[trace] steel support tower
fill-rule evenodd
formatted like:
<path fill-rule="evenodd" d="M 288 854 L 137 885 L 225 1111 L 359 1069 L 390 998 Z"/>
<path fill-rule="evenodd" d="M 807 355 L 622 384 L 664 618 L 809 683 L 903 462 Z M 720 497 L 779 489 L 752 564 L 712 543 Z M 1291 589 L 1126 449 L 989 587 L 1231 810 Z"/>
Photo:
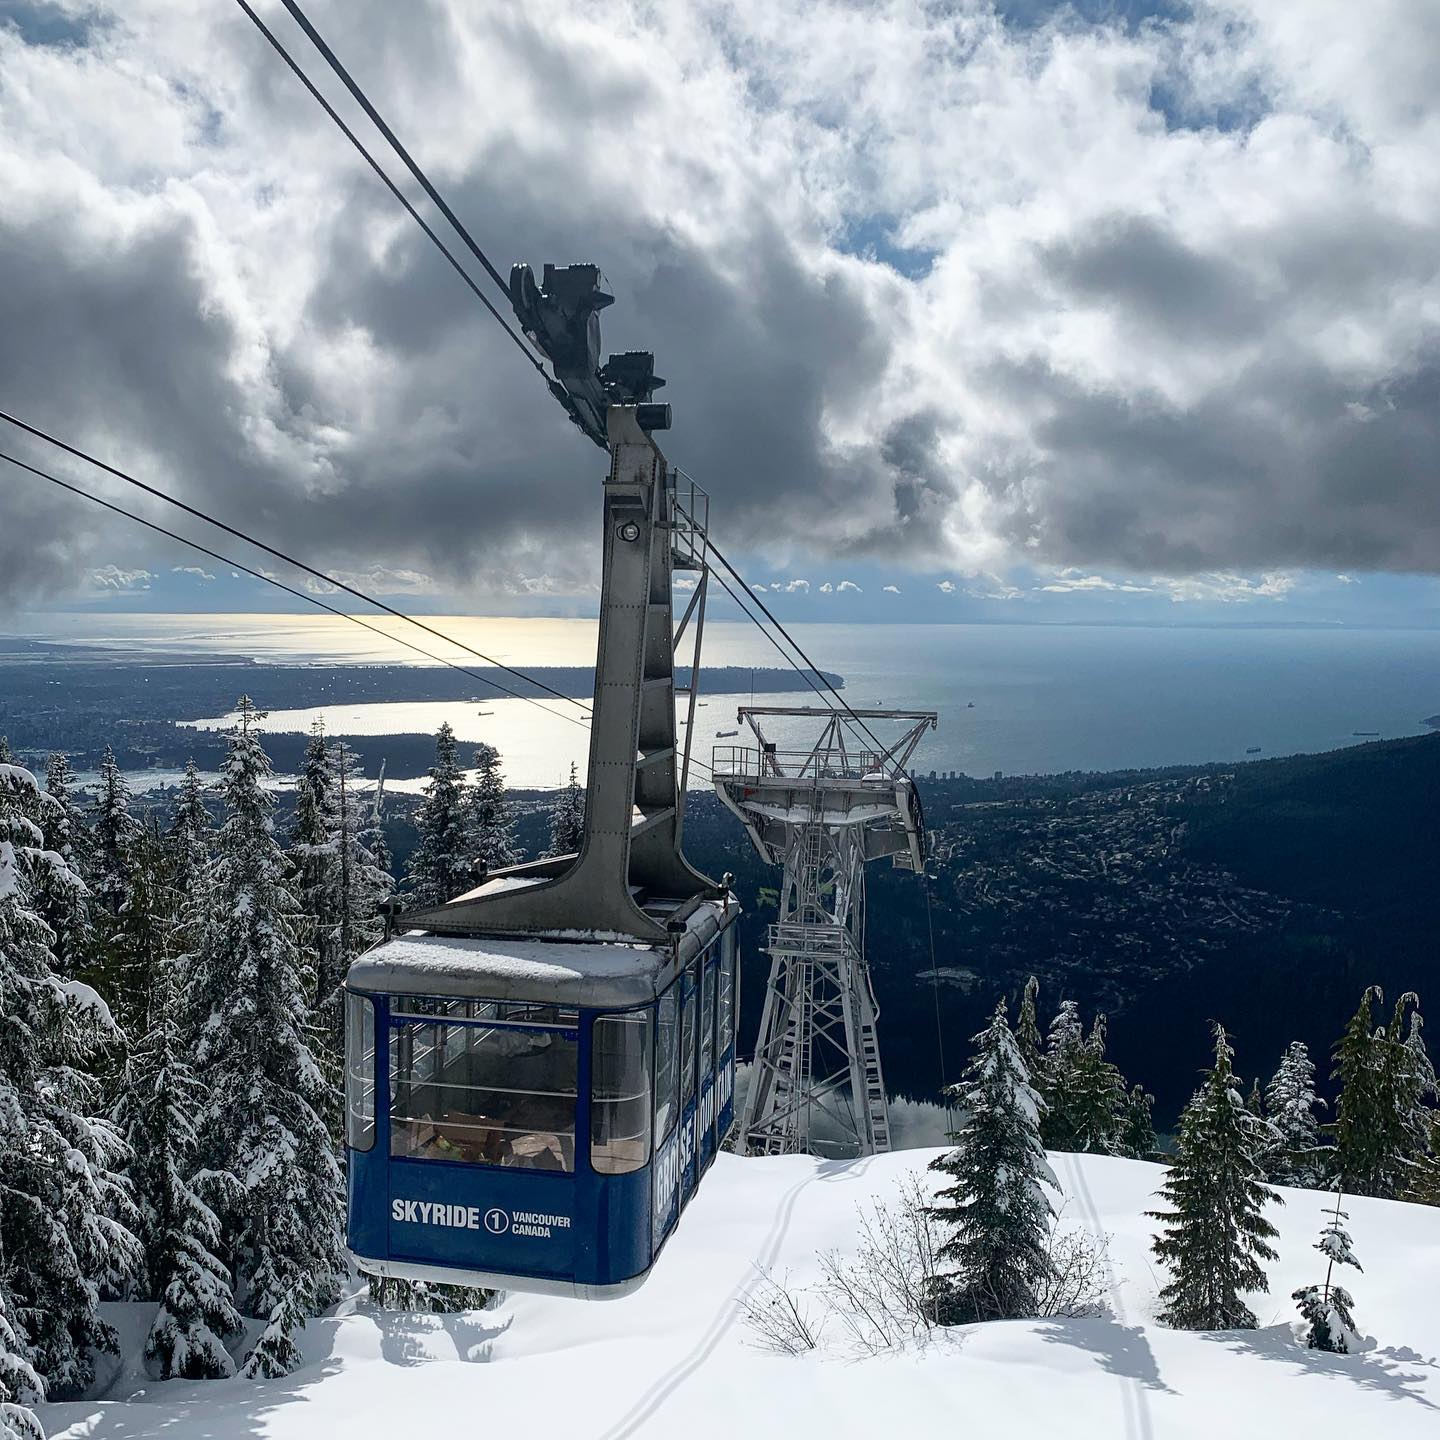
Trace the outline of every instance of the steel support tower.
<path fill-rule="evenodd" d="M 740 818 L 762 858 L 783 868 L 777 920 L 768 929 L 771 963 L 751 1081 L 739 1124 L 738 1145 L 742 1154 L 869 1155 L 890 1149 L 888 1110 L 876 1030 L 877 1010 L 865 955 L 865 865 L 888 855 L 896 866 L 921 871 L 925 859 L 922 807 L 906 767 L 923 733 L 938 722 L 935 712 L 742 707 L 737 714 L 752 732 L 752 743 L 714 749 L 714 783 L 722 801 Z M 890 733 L 896 721 L 907 727 L 889 748 L 879 750 L 868 732 Z M 782 749 L 799 730 L 813 736 L 818 721 L 820 734 L 809 744 Z M 786 733 L 783 741 L 767 739 L 764 726 L 775 720 Z"/>

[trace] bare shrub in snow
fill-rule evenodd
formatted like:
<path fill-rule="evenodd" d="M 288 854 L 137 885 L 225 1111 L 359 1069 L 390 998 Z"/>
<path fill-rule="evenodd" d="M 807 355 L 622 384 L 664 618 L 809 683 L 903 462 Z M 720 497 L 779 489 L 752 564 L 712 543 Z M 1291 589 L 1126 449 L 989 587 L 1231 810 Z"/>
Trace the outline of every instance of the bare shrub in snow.
<path fill-rule="evenodd" d="M 1108 1239 L 1080 1226 L 1063 1229 L 1057 1227 L 1051 1231 L 1047 1247 L 1050 1263 L 1049 1273 L 1036 1287 L 1037 1316 L 1043 1318 L 1091 1318 L 1104 1312 L 1109 1255 Z"/>
<path fill-rule="evenodd" d="M 852 1345 L 871 1355 L 927 1336 L 937 1325 L 935 1276 L 938 1239 L 929 1196 L 917 1174 L 906 1177 L 896 1202 L 860 1208 L 854 1253 L 828 1252 L 819 1255 L 822 1277 L 817 1293 Z"/>
<path fill-rule="evenodd" d="M 739 1301 L 743 1320 L 758 1347 L 778 1354 L 797 1355 L 818 1349 L 823 1329 L 823 1317 L 816 1319 L 804 1298 L 805 1292 L 789 1288 L 788 1276 L 778 1283 L 765 1268 L 757 1266 L 758 1283 L 743 1294 Z"/>

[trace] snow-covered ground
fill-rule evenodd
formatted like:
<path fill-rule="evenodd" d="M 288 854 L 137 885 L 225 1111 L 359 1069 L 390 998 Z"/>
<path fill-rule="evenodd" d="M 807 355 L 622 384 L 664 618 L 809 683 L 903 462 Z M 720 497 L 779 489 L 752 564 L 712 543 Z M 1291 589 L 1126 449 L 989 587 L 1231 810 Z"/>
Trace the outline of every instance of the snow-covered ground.
<path fill-rule="evenodd" d="M 1440 1210 L 1379 1201 L 1351 1200 L 1349 1228 L 1366 1273 L 1346 1272 L 1359 1326 L 1376 1341 L 1368 1353 L 1339 1357 L 1308 1352 L 1294 1338 L 1291 1289 L 1324 1277 L 1316 1240 L 1326 1195 L 1284 1190 L 1279 1261 L 1270 1271 L 1270 1295 L 1253 1298 L 1259 1331 L 1187 1335 L 1154 1324 L 1158 1276 L 1148 1251 L 1158 1166 L 1099 1157 L 1051 1156 L 1066 1195 L 1062 1224 L 1084 1224 L 1109 1235 L 1113 1274 L 1106 1318 L 1002 1323 L 954 1330 L 924 1347 L 860 1360 L 833 1355 L 777 1356 L 757 1349 L 736 1304 L 760 1264 L 802 1286 L 816 1279 L 815 1251 L 851 1244 L 856 1204 L 893 1195 L 900 1180 L 937 1152 L 911 1151 L 859 1162 L 720 1158 L 647 1285 L 633 1297 L 605 1305 L 512 1295 L 493 1310 L 441 1317 L 376 1313 L 359 1301 L 308 1327 L 303 1369 L 281 1381 L 154 1385 L 129 1363 L 102 1400 L 46 1406 L 41 1413 L 49 1436 L 229 1440 L 282 1437 L 407 1440 L 450 1435 L 628 1437 L 927 1435 L 1084 1440 L 1211 1440 L 1215 1437 L 1437 1437 L 1440 1429 Z M 143 1339 L 144 1317 L 130 1314 L 125 1329 L 132 1350 Z"/>

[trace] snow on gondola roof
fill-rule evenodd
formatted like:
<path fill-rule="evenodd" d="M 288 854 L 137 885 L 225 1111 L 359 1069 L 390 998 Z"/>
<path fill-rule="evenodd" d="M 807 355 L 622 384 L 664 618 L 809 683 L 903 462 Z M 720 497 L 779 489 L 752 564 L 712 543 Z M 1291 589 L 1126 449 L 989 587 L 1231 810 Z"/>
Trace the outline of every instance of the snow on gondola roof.
<path fill-rule="evenodd" d="M 616 1007 L 644 1003 L 655 998 L 670 982 L 678 968 L 674 948 L 590 932 L 567 931 L 532 937 L 472 936 L 437 936 L 419 932 L 396 936 L 357 958 L 350 970 L 346 985 L 354 990 L 534 1001 L 592 1007 Z M 686 934 L 694 939 L 682 948 L 686 959 L 718 933 L 725 905 L 708 901 L 687 919 Z"/>

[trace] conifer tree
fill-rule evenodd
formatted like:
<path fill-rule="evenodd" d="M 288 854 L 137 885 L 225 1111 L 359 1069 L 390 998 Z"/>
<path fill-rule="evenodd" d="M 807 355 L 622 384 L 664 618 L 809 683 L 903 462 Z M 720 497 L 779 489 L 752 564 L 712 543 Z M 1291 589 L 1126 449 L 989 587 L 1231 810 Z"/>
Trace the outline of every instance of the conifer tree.
<path fill-rule="evenodd" d="M 10 1322 L 5 1294 L 0 1289 L 0 1440 L 44 1440 L 43 1430 L 32 1407 L 45 1399 L 44 1383 L 25 1357 L 26 1345 Z"/>
<path fill-rule="evenodd" d="M 313 1004 L 317 1009 L 324 1005 L 334 986 L 340 880 L 338 858 L 334 845 L 336 810 L 332 761 L 322 721 L 315 720 L 297 779 L 295 814 L 287 837 L 288 885 L 304 918 L 302 939 L 307 962 L 313 976 Z"/>
<path fill-rule="evenodd" d="M 950 1089 L 964 1120 L 954 1136 L 955 1148 L 930 1164 L 950 1181 L 937 1194 L 929 1215 L 949 1230 L 935 1257 L 943 1269 L 934 1283 L 935 1310 L 942 1323 L 954 1324 L 1035 1314 L 1037 1287 L 1054 1273 L 1047 1242 L 1054 1212 L 1043 1187 L 1058 1188 L 1047 1163 L 1038 1132 L 1043 1101 L 1033 1089 L 1006 1018 L 1006 1006 L 1002 998 L 987 1029 L 975 1037 L 978 1048 L 960 1083 Z"/>
<path fill-rule="evenodd" d="M 514 839 L 514 810 L 507 796 L 499 750 L 483 742 L 476 749 L 474 756 L 475 778 L 469 791 L 466 809 L 467 841 L 473 868 L 490 872 L 515 863 L 519 858 Z"/>
<path fill-rule="evenodd" d="M 1041 1134 L 1045 1149 L 1073 1152 L 1076 1148 L 1080 1124 L 1076 1111 L 1076 1074 L 1080 1067 L 1084 1050 L 1085 1037 L 1076 1002 L 1067 1000 L 1062 1002 L 1050 1026 L 1042 1066 L 1043 1088 L 1041 1092 L 1046 1106 L 1041 1123 Z"/>
<path fill-rule="evenodd" d="M 148 885 L 154 931 L 164 939 L 148 970 L 147 1026 L 127 1058 L 114 1119 L 131 1152 L 129 1175 L 137 1201 L 139 1237 L 144 1251 L 143 1292 L 161 1303 L 148 1335 L 145 1354 L 156 1378 L 216 1378 L 233 1374 L 234 1367 L 226 1346 L 243 1328 L 232 1299 L 228 1270 L 215 1253 L 220 1247 L 219 1221 L 194 1187 L 199 1141 L 195 1123 L 205 1098 L 190 1064 L 179 996 L 181 917 L 186 901 L 174 884 L 184 864 L 182 844 L 173 836 L 163 851 L 145 856 L 137 873 L 153 872 L 154 882 Z"/>
<path fill-rule="evenodd" d="M 1118 1153 L 1135 1159 L 1149 1159 L 1156 1151 L 1158 1143 L 1153 1120 L 1154 1096 L 1146 1092 L 1141 1084 L 1135 1084 L 1126 1099 Z"/>
<path fill-rule="evenodd" d="M 176 870 L 175 881 L 180 894 L 187 897 L 194 897 L 205 882 L 211 864 L 214 833 L 210 815 L 204 800 L 204 787 L 193 759 L 188 761 L 169 829 L 172 859 Z"/>
<path fill-rule="evenodd" d="M 94 941 L 90 912 L 91 895 L 87 884 L 93 863 L 94 839 L 74 795 L 75 776 L 63 751 L 48 756 L 46 792 L 55 804 L 47 808 L 42 820 L 43 846 L 61 856 L 66 870 L 80 882 L 54 888 L 42 905 L 42 916 L 54 935 L 50 946 L 58 972 L 73 977 L 85 970 Z"/>
<path fill-rule="evenodd" d="M 1034 1088 L 1043 1094 L 1046 1088 L 1043 1067 L 1044 1044 L 1038 1025 L 1037 1005 L 1039 984 L 1038 979 L 1033 975 L 1028 978 L 1023 991 L 1014 1032 L 1017 1046 Z"/>
<path fill-rule="evenodd" d="M 1317 1112 L 1326 1103 L 1317 1096 L 1314 1084 L 1314 1066 L 1305 1043 L 1299 1040 L 1291 1042 L 1267 1088 L 1266 1109 L 1276 1139 L 1264 1152 L 1263 1159 L 1266 1177 L 1271 1183 L 1312 1188 L 1322 1181 L 1324 1169 Z"/>
<path fill-rule="evenodd" d="M 1328 1260 L 1325 1284 L 1300 1287 L 1291 1294 L 1307 1326 L 1306 1341 L 1308 1348 L 1335 1353 L 1352 1353 L 1361 1347 L 1353 1315 L 1354 1300 L 1345 1288 L 1333 1282 L 1333 1272 L 1337 1264 L 1363 1269 L 1354 1254 L 1350 1236 L 1340 1223 L 1349 1216 L 1339 1208 L 1341 1196 L 1337 1194 L 1335 1207 L 1327 1213 L 1333 1217 L 1322 1229 L 1320 1239 L 1314 1247 Z"/>
<path fill-rule="evenodd" d="M 1410 1170 L 1427 1150 L 1432 1112 L 1430 1105 L 1437 1097 L 1437 1076 L 1423 1041 L 1423 1018 L 1420 1013 L 1418 996 L 1408 991 L 1398 1004 L 1388 1033 L 1395 1040 L 1393 1093 L 1399 1121 L 1399 1141 L 1402 1146 L 1406 1171 Z M 1402 1012 L 1407 1003 L 1410 1007 L 1403 1039 L 1400 1043 Z M 1397 1182 L 1397 1193 L 1403 1190 L 1409 1177 L 1402 1172 Z"/>
<path fill-rule="evenodd" d="M 206 1099 L 198 1119 L 203 1165 L 211 1174 L 204 1197 L 221 1220 L 241 1311 L 264 1321 L 264 1329 L 243 1365 L 246 1376 L 275 1376 L 292 1370 L 300 1357 L 293 1336 L 300 1324 L 332 1302 L 342 1264 L 341 1179 L 323 1119 L 338 1103 L 313 1055 L 297 903 L 284 885 L 285 862 L 272 833 L 273 801 L 262 786 L 271 769 L 255 730 L 256 711 L 247 697 L 241 697 L 239 727 L 232 737 L 221 777 L 226 812 L 206 903 L 208 911 L 189 981 L 197 1022 L 196 1065 Z"/>
<path fill-rule="evenodd" d="M 343 1011 L 341 988 L 351 962 L 380 938 L 383 928 L 380 907 L 394 889 L 389 873 L 378 865 L 364 840 L 371 827 L 371 811 L 378 800 L 367 805 L 360 788 L 363 778 L 354 752 L 341 741 L 332 746 L 333 827 L 327 844 L 334 859 L 333 934 L 321 952 L 324 965 L 320 978 L 320 1022 L 334 1076 L 339 1079 L 343 1048 Z"/>
<path fill-rule="evenodd" d="M 130 847 L 138 832 L 138 823 L 129 811 L 130 792 L 111 747 L 107 744 L 103 754 L 96 807 L 95 833 L 95 876 L 92 888 L 98 904 L 112 916 L 118 914 L 129 890 L 131 867 Z"/>
<path fill-rule="evenodd" d="M 567 784 L 558 794 L 550 815 L 549 843 L 544 858 L 558 857 L 577 853 L 582 842 L 585 804 L 585 794 L 578 782 L 578 770 L 574 761 L 570 764 Z"/>
<path fill-rule="evenodd" d="M 1337 1178 L 1348 1193 L 1362 1195 L 1383 1195 L 1386 1165 L 1386 1123 L 1379 1041 L 1373 1028 L 1373 1004 L 1383 998 L 1378 986 L 1366 988 L 1360 1003 L 1335 1048 L 1333 1077 L 1341 1084 L 1336 1108 L 1334 1164 Z"/>
<path fill-rule="evenodd" d="M 1246 1292 L 1267 1291 L 1268 1283 L 1260 1261 L 1277 1258 L 1268 1242 L 1278 1234 L 1262 1213 L 1266 1201 L 1279 1198 L 1262 1183 L 1256 1156 L 1261 1140 L 1260 1125 L 1245 1107 L 1232 1066 L 1233 1053 L 1223 1027 L 1215 1025 L 1215 1063 L 1182 1114 L 1176 1157 L 1159 1192 L 1172 1209 L 1146 1213 L 1163 1224 L 1163 1233 L 1153 1241 L 1153 1251 L 1172 1273 L 1161 1293 L 1161 1318 L 1174 1328 L 1196 1330 L 1256 1328 L 1256 1318 L 1242 1298 Z"/>
<path fill-rule="evenodd" d="M 1371 1029 L 1372 1004 L 1384 999 L 1378 987 L 1369 987 L 1336 1048 L 1334 1076 L 1342 1082 L 1337 1106 L 1335 1164 L 1338 1178 L 1348 1193 L 1389 1198 L 1405 1193 L 1426 1147 L 1428 1126 L 1427 1100 L 1435 1094 L 1435 1076 L 1423 1043 L 1416 995 L 1408 991 L 1397 1000 L 1390 1026 Z"/>
<path fill-rule="evenodd" d="M 1122 1150 L 1121 1134 L 1125 1124 L 1126 1094 L 1124 1079 L 1117 1067 L 1105 1059 L 1107 1026 L 1104 1014 L 1100 1012 L 1074 1061 L 1065 1104 L 1071 1131 L 1069 1148 L 1079 1153 L 1116 1154 Z"/>
<path fill-rule="evenodd" d="M 472 878 L 466 821 L 466 792 L 458 762 L 454 733 L 447 721 L 442 723 L 437 733 L 436 757 L 415 822 L 419 840 L 409 860 L 407 877 L 415 906 L 443 904 L 471 886 Z"/>
<path fill-rule="evenodd" d="M 94 1354 L 116 1350 L 116 1335 L 97 1310 L 102 1293 L 117 1293 L 138 1261 L 138 1247 L 125 1222 L 131 1214 L 126 1188 L 116 1172 L 125 1159 L 123 1144 L 110 1123 L 99 1116 L 99 1086 L 89 1072 L 102 1046 L 119 1038 L 104 1002 L 87 984 L 57 975 L 50 945 L 53 935 L 39 912 L 47 891 L 79 883 L 58 852 L 44 846 L 43 823 L 56 802 L 42 792 L 28 769 L 0 760 L 0 1197 L 0 1296 L 8 1312 L 0 1352 L 17 1342 L 8 1359 L 0 1359 L 0 1382 L 10 1393 L 3 1403 L 24 1407 L 29 1366 L 53 1400 L 79 1395 L 94 1378 Z"/>
<path fill-rule="evenodd" d="M 1403 1198 L 1413 1202 L 1440 1207 L 1440 1113 L 1431 1113 L 1426 1149 L 1416 1157 L 1408 1189 Z"/>
<path fill-rule="evenodd" d="M 386 877 L 388 888 L 383 899 L 388 899 L 395 889 L 393 859 L 385 832 L 384 808 L 385 763 L 382 760 L 365 827 L 361 835 L 361 843 L 371 855 L 375 867 Z"/>

